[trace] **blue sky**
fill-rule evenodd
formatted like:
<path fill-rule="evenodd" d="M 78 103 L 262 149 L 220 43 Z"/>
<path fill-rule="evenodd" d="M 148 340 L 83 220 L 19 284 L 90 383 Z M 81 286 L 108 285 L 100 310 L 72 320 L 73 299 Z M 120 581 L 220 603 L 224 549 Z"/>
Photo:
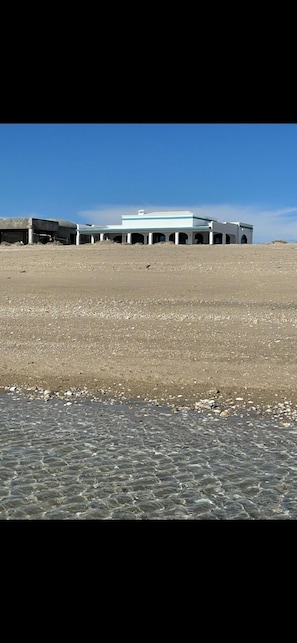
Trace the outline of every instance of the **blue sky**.
<path fill-rule="evenodd" d="M 297 242 L 297 124 L 46 124 L 0 124 L 0 217 L 22 217 L 61 218 L 80 223 L 116 224 L 121 222 L 121 214 L 134 213 L 139 209 L 150 210 L 189 209 L 222 221 L 240 221 L 254 225 L 254 243 L 263 243 L 278 239 Z"/>

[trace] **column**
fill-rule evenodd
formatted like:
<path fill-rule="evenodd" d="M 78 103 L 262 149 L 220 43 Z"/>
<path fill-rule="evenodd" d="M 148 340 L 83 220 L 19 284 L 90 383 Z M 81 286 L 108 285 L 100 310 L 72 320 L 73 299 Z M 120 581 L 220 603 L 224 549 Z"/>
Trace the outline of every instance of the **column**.
<path fill-rule="evenodd" d="M 210 230 L 209 233 L 209 244 L 212 245 L 213 245 L 213 237 L 214 235 L 213 230 Z"/>
<path fill-rule="evenodd" d="M 151 245 L 153 244 L 153 232 L 149 232 L 149 235 L 148 244 Z"/>
<path fill-rule="evenodd" d="M 179 243 L 179 232 L 175 232 L 175 244 L 178 245 Z"/>
<path fill-rule="evenodd" d="M 104 239 L 104 233 L 100 233 L 100 241 L 103 241 Z"/>
<path fill-rule="evenodd" d="M 132 233 L 130 232 L 128 233 L 127 234 L 127 243 L 130 244 L 131 244 L 132 240 Z"/>
<path fill-rule="evenodd" d="M 226 244 L 226 233 L 222 233 L 222 244 Z"/>
<path fill-rule="evenodd" d="M 187 243 L 188 245 L 192 245 L 193 243 L 193 233 L 188 233 L 188 238 Z"/>
<path fill-rule="evenodd" d="M 80 235 L 79 230 L 77 230 L 76 237 L 76 245 L 80 245 Z"/>
<path fill-rule="evenodd" d="M 28 244 L 33 244 L 33 228 L 29 228 L 28 231 Z"/>
<path fill-rule="evenodd" d="M 94 235 L 91 235 L 91 244 L 94 244 Z"/>

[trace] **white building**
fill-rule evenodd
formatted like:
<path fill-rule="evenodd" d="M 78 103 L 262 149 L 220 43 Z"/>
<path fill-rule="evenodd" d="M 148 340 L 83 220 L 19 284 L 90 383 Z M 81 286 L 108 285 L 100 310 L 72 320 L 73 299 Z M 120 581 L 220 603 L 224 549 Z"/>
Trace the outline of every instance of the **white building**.
<path fill-rule="evenodd" d="M 122 215 L 122 224 L 102 226 L 77 224 L 76 244 L 89 242 L 93 243 L 99 240 L 105 240 L 109 239 L 119 243 L 125 243 L 132 244 L 139 243 L 151 245 L 160 242 L 172 242 L 178 245 L 183 244 L 204 244 L 208 245 L 217 244 L 231 244 L 252 243 L 253 231 L 253 225 L 240 222 L 219 222 L 214 219 L 199 216 L 189 211 L 172 211 L 147 213 L 140 209 L 136 215 Z"/>

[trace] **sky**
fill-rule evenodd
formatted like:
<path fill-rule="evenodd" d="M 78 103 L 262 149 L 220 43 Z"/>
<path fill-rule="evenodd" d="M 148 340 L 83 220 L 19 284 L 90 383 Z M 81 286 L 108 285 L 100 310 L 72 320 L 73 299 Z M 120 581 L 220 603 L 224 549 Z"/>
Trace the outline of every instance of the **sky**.
<path fill-rule="evenodd" d="M 76 223 L 121 224 L 121 214 L 136 214 L 139 208 L 149 212 L 164 210 L 190 210 L 202 216 L 210 216 L 222 221 L 240 221 L 254 226 L 254 243 L 267 243 L 274 240 L 297 241 L 297 124 L 4 124 L 0 125 L 0 217 L 32 217 L 65 219 Z"/>

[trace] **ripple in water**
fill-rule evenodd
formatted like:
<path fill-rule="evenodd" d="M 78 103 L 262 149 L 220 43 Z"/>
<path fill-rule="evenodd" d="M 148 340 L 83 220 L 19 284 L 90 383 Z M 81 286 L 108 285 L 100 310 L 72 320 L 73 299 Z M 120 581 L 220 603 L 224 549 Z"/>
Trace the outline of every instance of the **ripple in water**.
<path fill-rule="evenodd" d="M 190 412 L 172 413 L 170 409 L 140 403 L 130 406 L 84 401 L 66 405 L 62 400 L 32 401 L 6 394 L 0 396 L 0 516 L 2 520 L 35 519 L 52 520 L 57 519 L 132 520 L 224 520 L 297 519 L 297 493 L 297 430 L 257 417 L 251 425 L 251 418 L 235 417 L 219 418 L 215 415 Z"/>

